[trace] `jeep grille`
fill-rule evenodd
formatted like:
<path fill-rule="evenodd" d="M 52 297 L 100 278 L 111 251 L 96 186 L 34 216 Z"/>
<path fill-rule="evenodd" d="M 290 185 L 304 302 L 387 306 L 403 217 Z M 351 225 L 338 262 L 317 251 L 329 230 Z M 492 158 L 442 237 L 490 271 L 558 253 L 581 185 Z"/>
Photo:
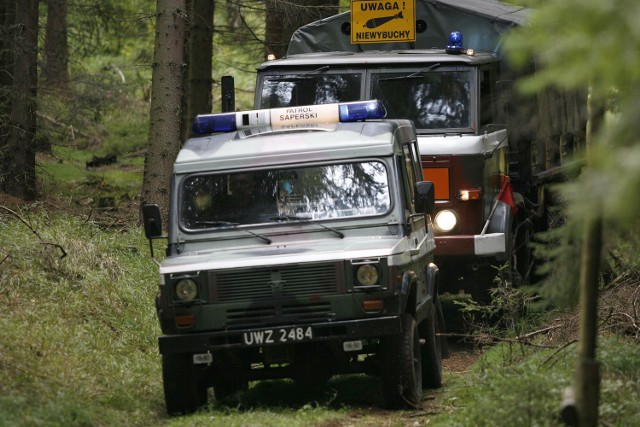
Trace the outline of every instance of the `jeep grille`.
<path fill-rule="evenodd" d="M 294 323 L 309 323 L 335 320 L 335 315 L 331 310 L 331 305 L 328 301 L 319 303 L 303 304 L 282 304 L 274 305 L 270 304 L 262 306 L 227 310 L 227 328 L 231 329 L 283 324 Z"/>
<path fill-rule="evenodd" d="M 210 301 L 216 303 L 254 302 L 258 301 L 286 299 L 306 300 L 310 297 L 345 292 L 342 263 L 331 263 L 327 264 L 316 264 L 270 267 L 264 268 L 236 269 L 224 271 L 209 271 Z"/>

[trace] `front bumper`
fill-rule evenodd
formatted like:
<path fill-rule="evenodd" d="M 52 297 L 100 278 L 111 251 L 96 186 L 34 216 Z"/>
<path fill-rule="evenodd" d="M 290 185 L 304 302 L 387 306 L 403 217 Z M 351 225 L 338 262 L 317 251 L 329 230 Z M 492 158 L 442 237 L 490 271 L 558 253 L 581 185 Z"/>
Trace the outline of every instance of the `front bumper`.
<path fill-rule="evenodd" d="M 487 234 L 473 235 L 443 236 L 435 236 L 436 248 L 436 256 L 497 256 L 505 254 L 506 250 L 506 238 L 504 233 L 485 233 Z"/>
<path fill-rule="evenodd" d="M 376 318 L 293 325 L 279 325 L 272 328 L 238 329 L 240 330 L 193 333 L 188 333 L 177 335 L 164 335 L 159 338 L 159 349 L 161 354 L 174 353 L 201 353 L 218 349 L 259 347 L 266 345 L 280 345 L 278 344 L 264 344 L 248 345 L 243 342 L 243 334 L 269 329 L 286 328 L 304 328 L 311 327 L 313 331 L 313 338 L 304 342 L 348 341 L 366 338 L 372 338 L 401 333 L 400 316 L 386 316 Z"/>

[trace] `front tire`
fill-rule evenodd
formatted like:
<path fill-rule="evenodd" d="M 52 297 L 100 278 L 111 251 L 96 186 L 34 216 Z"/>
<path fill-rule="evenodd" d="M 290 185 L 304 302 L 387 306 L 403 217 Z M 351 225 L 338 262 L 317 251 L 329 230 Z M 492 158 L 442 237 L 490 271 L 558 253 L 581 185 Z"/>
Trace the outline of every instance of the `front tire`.
<path fill-rule="evenodd" d="M 418 405 L 422 397 L 422 367 L 418 332 L 416 323 L 413 317 L 407 313 L 401 316 L 402 333 L 381 339 L 379 352 L 385 404 L 390 408 L 399 408 L 414 407 Z"/>
<path fill-rule="evenodd" d="M 188 414 L 196 411 L 201 405 L 207 402 L 202 402 L 203 388 L 199 386 L 196 376 L 191 354 L 162 354 L 162 361 L 163 384 L 166 408 L 169 415 L 180 414 Z"/>
<path fill-rule="evenodd" d="M 438 388 L 442 386 L 442 345 L 441 340 L 445 337 L 438 337 L 439 325 L 436 306 L 435 304 L 427 318 L 421 325 L 422 336 L 425 342 L 421 350 L 422 360 L 422 383 L 423 387 Z"/>

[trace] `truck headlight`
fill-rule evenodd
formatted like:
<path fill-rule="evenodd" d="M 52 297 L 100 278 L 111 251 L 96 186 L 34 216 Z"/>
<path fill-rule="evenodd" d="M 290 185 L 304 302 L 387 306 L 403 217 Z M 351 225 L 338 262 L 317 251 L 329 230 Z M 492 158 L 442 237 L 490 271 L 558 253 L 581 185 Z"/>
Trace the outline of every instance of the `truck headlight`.
<path fill-rule="evenodd" d="M 362 286 L 372 286 L 378 284 L 379 278 L 379 274 L 378 269 L 375 265 L 369 264 L 364 264 L 357 267 L 356 274 L 356 284 Z"/>
<path fill-rule="evenodd" d="M 178 280 L 175 286 L 175 294 L 179 300 L 187 302 L 192 301 L 198 296 L 198 288 L 197 283 L 192 279 L 188 278 L 185 278 Z"/>
<path fill-rule="evenodd" d="M 434 224 L 439 231 L 444 232 L 450 232 L 455 229 L 458 223 L 457 216 L 454 211 L 450 210 L 440 210 L 435 216 L 434 220 Z"/>

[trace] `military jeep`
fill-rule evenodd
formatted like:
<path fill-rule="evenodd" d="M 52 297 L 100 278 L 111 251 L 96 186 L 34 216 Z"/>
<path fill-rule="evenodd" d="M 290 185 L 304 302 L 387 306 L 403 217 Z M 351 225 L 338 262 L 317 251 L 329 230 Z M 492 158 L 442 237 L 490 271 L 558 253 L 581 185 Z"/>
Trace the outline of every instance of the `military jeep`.
<path fill-rule="evenodd" d="M 175 161 L 167 233 L 164 237 L 159 208 L 155 204 L 142 207 L 147 238 L 168 238 L 167 255 L 159 264 L 160 282 L 157 309 L 163 335 L 159 337 L 166 407 L 169 413 L 188 413 L 207 403 L 210 387 L 216 399 L 222 399 L 247 388 L 249 381 L 290 378 L 305 388 L 322 387 L 334 374 L 365 373 L 382 377 L 384 399 L 389 408 L 418 404 L 424 387 L 440 387 L 443 319 L 438 296 L 438 270 L 433 261 L 435 245 L 430 215 L 434 207 L 434 186 L 423 180 L 415 129 L 411 121 L 375 119 L 384 115 L 384 107 L 370 100 L 362 107 L 360 102 L 299 108 L 199 116 L 193 128 L 205 134 L 188 140 Z M 271 115 L 266 125 L 260 114 Z"/>

